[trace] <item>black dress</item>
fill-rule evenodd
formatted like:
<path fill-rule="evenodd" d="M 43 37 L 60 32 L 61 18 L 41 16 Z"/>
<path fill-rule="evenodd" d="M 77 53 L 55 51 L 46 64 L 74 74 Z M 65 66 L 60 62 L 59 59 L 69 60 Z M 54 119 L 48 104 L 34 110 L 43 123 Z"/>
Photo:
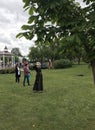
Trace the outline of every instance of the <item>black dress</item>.
<path fill-rule="evenodd" d="M 36 71 L 36 76 L 33 88 L 34 91 L 43 91 L 43 76 L 41 70 L 42 69 L 35 66 L 33 67 Z"/>

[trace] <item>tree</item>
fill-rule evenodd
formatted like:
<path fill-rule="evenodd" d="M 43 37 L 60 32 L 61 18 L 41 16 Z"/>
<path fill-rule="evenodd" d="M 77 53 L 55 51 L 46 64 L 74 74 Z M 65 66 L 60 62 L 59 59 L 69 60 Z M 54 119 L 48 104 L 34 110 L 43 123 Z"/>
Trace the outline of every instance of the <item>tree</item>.
<path fill-rule="evenodd" d="M 59 54 L 60 52 L 60 57 L 65 58 L 70 60 L 71 62 L 75 61 L 79 62 L 77 63 L 80 64 L 80 62 L 84 54 L 84 49 L 80 46 L 82 45 L 77 43 L 73 41 L 75 40 L 72 41 L 65 39 L 63 43 L 60 44 L 60 49 Z"/>
<path fill-rule="evenodd" d="M 93 0 L 84 0 L 88 6 L 87 7 L 83 9 L 83 11 L 85 18 L 86 21 L 83 27 L 83 31 L 82 34 L 84 35 L 81 35 L 85 37 L 81 39 L 84 41 L 84 47 L 87 53 L 87 59 L 90 63 L 92 68 L 94 83 L 95 85 L 95 1 Z"/>
<path fill-rule="evenodd" d="M 45 45 L 47 42 L 52 43 L 56 42 L 57 40 L 62 41 L 65 37 L 66 39 L 70 38 L 73 40 L 75 40 L 74 38 L 77 37 L 75 43 L 78 44 L 80 41 L 81 47 L 84 47 L 86 54 L 87 61 L 91 63 L 94 80 L 94 85 L 95 83 L 95 42 L 94 44 L 95 38 L 95 1 L 93 0 L 84 0 L 88 6 L 84 8 L 82 8 L 73 0 L 30 0 L 23 0 L 24 4 L 24 8 L 29 10 L 29 14 L 30 16 L 28 20 L 28 24 L 27 25 L 23 25 L 22 28 L 25 32 L 20 33 L 16 36 L 18 37 L 22 37 L 23 36 L 31 40 L 35 35 L 36 33 L 37 37 L 36 43 L 43 42 Z"/>
<path fill-rule="evenodd" d="M 17 57 L 22 56 L 20 51 L 19 48 L 13 48 L 11 51 L 11 53 L 15 55 L 15 60 L 17 63 L 19 58 Z"/>
<path fill-rule="evenodd" d="M 38 48 L 36 47 L 30 47 L 29 51 L 30 49 L 30 52 L 28 56 L 30 60 L 31 61 L 35 61 L 40 60 L 40 53 Z"/>
<path fill-rule="evenodd" d="M 53 56 L 53 52 L 49 46 L 45 46 L 39 45 L 38 46 L 32 47 L 30 49 L 29 55 L 28 55 L 30 60 L 33 61 L 38 61 L 43 62 L 47 60 L 52 58 Z"/>
<path fill-rule="evenodd" d="M 80 7 L 79 7 L 75 4 L 74 0 L 68 1 L 70 0 L 54 0 L 56 1 L 47 0 L 49 1 L 45 0 L 46 1 L 40 0 L 23 0 L 23 1 L 25 4 L 24 8 L 29 10 L 30 18 L 29 16 L 28 23 L 30 25 L 24 25 L 23 24 L 22 29 L 27 31 L 24 32 L 19 34 L 18 37 L 25 36 L 26 38 L 31 40 L 35 35 L 36 33 L 37 37 L 36 43 L 41 42 L 45 42 L 47 41 L 51 43 L 55 42 L 58 39 L 63 37 L 64 36 L 68 36 L 70 33 L 70 29 L 71 31 L 72 27 L 76 25 L 77 27 L 78 23 L 75 21 L 81 21 L 81 19 L 79 20 L 80 11 Z"/>
<path fill-rule="evenodd" d="M 12 53 L 17 56 L 22 56 L 20 51 L 19 48 L 14 48 L 11 50 L 11 54 Z"/>

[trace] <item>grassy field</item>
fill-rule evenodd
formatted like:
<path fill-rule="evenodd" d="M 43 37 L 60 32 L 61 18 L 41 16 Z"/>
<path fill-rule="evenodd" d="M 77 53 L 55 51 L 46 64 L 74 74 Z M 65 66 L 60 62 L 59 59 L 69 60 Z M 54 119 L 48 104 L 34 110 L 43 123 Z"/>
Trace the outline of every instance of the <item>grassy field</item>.
<path fill-rule="evenodd" d="M 1 74 L 0 77 L 0 130 L 95 130 L 95 87 L 93 84 L 93 80 L 92 75 L 91 68 L 88 67 L 88 65 L 74 65 L 73 67 L 69 69 L 55 70 L 43 70 L 44 84 L 44 92 L 42 93 L 33 93 L 32 89 L 35 77 L 35 71 L 32 72 L 31 82 L 31 86 L 29 88 L 26 84 L 26 87 L 23 87 L 22 83 L 23 79 L 23 75 L 22 73 L 20 84 L 15 83 L 15 78 L 14 74 Z M 79 74 L 83 74 L 85 76 L 78 76 Z"/>

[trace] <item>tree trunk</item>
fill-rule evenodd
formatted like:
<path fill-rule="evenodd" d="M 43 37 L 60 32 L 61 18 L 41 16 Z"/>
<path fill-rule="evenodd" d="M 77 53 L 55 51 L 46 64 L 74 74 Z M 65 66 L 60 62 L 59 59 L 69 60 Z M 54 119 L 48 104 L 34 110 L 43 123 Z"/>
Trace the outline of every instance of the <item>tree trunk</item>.
<path fill-rule="evenodd" d="M 95 83 L 95 60 L 93 60 L 92 62 L 91 60 L 91 64 L 93 76 L 94 85 Z"/>

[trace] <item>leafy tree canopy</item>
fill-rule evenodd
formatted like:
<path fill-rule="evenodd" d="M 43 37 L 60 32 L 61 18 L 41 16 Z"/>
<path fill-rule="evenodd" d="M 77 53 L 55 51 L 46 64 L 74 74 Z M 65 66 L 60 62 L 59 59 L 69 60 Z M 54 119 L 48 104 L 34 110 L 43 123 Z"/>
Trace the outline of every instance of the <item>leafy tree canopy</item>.
<path fill-rule="evenodd" d="M 38 44 L 42 42 L 43 44 L 50 43 L 56 43 L 59 39 L 59 43 L 60 42 L 64 41 L 64 37 L 65 38 L 70 40 L 70 42 L 76 41 L 74 42 L 79 44 L 80 42 L 83 47 L 84 47 L 86 53 L 86 57 L 91 64 L 94 77 L 94 84 L 95 82 L 95 0 L 82 0 L 87 3 L 87 7 L 81 8 L 78 3 L 75 2 L 75 0 L 23 0 L 24 4 L 24 8 L 25 10 L 29 10 L 29 15 L 28 24 L 22 26 L 22 30 L 24 30 L 24 32 L 18 34 L 17 37 L 21 37 L 23 36 L 28 39 L 30 40 L 36 35 L 37 37 L 36 44 Z"/>
<path fill-rule="evenodd" d="M 21 56 L 21 52 L 20 52 L 19 48 L 14 48 L 11 50 L 11 54 L 12 53 L 17 56 Z"/>
<path fill-rule="evenodd" d="M 22 36 L 26 37 L 26 38 L 31 40 L 35 35 L 35 34 L 37 35 L 37 39 L 36 43 L 38 43 L 40 41 L 47 42 L 45 41 L 51 42 L 55 42 L 59 37 L 62 38 L 63 38 L 63 36 L 69 35 L 71 30 L 75 27 L 80 26 L 82 20 L 80 16 L 82 16 L 81 9 L 80 11 L 80 6 L 77 4 L 76 4 L 74 0 L 51 0 L 23 0 L 24 4 L 24 8 L 29 10 L 29 14 L 30 16 L 28 20 L 28 24 L 22 26 L 22 30 L 25 30 L 25 32 L 21 33 L 18 34 L 17 37 L 22 37 Z M 74 32 L 74 29 L 73 30 Z"/>

